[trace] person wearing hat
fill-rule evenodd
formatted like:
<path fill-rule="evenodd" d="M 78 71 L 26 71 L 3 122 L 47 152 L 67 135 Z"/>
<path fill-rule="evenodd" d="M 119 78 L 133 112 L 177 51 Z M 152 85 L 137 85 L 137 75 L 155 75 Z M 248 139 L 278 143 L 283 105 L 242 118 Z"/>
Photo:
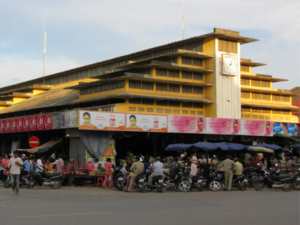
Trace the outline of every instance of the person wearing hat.
<path fill-rule="evenodd" d="M 10 160 L 8 166 L 11 177 L 11 184 L 13 191 L 12 189 L 12 194 L 13 194 L 16 192 L 17 197 L 19 194 L 19 185 L 21 169 L 23 165 L 21 158 L 19 158 L 19 155 L 17 151 L 16 150 L 13 154 L 13 156 Z"/>
<path fill-rule="evenodd" d="M 127 174 L 127 170 L 126 169 L 127 165 L 125 161 L 123 164 L 122 162 L 122 167 L 121 171 L 123 175 L 126 175 Z"/>
<path fill-rule="evenodd" d="M 137 176 L 144 173 L 145 169 L 144 163 L 140 161 L 140 156 L 136 156 L 135 159 L 136 161 L 137 162 L 133 163 L 132 167 L 134 172 L 132 176 L 131 175 L 130 183 L 128 189 L 125 190 L 125 192 L 129 192 L 134 188 L 132 187 L 137 184 L 136 183 L 135 181 Z"/>
<path fill-rule="evenodd" d="M 234 171 L 234 175 L 238 176 L 243 175 L 243 169 L 244 171 L 243 167 L 244 166 L 240 163 L 238 158 L 235 158 L 234 160 L 236 167 L 236 169 Z"/>
<path fill-rule="evenodd" d="M 148 181 L 148 185 L 151 186 L 152 184 L 153 177 L 162 175 L 164 179 L 163 170 L 163 163 L 159 161 L 161 161 L 161 160 L 160 156 L 158 156 L 155 161 L 155 162 L 152 167 L 152 169 L 153 173 L 149 176 Z"/>
<path fill-rule="evenodd" d="M 218 156 L 214 155 L 213 155 L 212 159 L 213 157 L 212 164 L 216 166 L 218 161 L 217 157 Z"/>
<path fill-rule="evenodd" d="M 93 162 L 93 159 L 89 158 L 87 161 L 87 163 L 85 169 L 85 170 L 90 171 L 95 169 L 95 166 Z"/>
<path fill-rule="evenodd" d="M 78 169 L 76 165 L 75 166 L 75 162 L 74 159 L 70 159 L 68 164 L 67 167 L 67 173 L 69 173 L 74 174 L 77 170 L 78 172 Z"/>
<path fill-rule="evenodd" d="M 232 185 L 233 172 L 236 168 L 236 167 L 235 163 L 231 160 L 231 156 L 229 155 L 227 155 L 225 160 L 221 163 L 219 164 L 217 168 L 219 168 L 223 166 L 224 168 L 225 181 L 224 185 L 225 185 L 224 191 L 231 191 Z"/>

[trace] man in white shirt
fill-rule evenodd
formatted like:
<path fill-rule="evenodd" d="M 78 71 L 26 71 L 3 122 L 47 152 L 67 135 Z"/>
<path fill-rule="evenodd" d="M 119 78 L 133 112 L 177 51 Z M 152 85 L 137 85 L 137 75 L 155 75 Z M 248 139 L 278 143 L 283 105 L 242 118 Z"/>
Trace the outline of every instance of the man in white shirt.
<path fill-rule="evenodd" d="M 17 156 L 19 155 L 17 151 L 16 150 L 13 154 L 13 156 L 10 160 L 8 166 L 10 173 L 11 176 L 12 190 L 13 188 L 12 193 L 13 194 L 16 192 L 17 197 L 19 194 L 19 184 L 21 169 L 23 164 L 22 160 Z"/>
<path fill-rule="evenodd" d="M 163 171 L 163 163 L 160 162 L 161 158 L 159 156 L 156 158 L 156 162 L 154 163 L 152 168 L 153 172 L 149 177 L 148 180 L 148 185 L 151 186 L 152 184 L 152 180 L 154 176 L 157 176 L 162 175 L 164 178 Z"/>

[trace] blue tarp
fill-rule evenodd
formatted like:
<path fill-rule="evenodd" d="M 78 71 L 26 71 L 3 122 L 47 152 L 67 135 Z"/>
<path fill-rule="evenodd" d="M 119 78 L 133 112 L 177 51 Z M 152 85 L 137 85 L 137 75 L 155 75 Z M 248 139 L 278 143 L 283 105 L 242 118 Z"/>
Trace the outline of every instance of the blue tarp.
<path fill-rule="evenodd" d="M 219 149 L 226 151 L 231 150 L 235 151 L 239 151 L 244 149 L 246 148 L 243 144 L 231 143 L 230 143 L 223 142 L 219 143 L 201 142 L 196 142 L 198 143 L 190 144 L 172 144 L 168 145 L 165 149 L 167 151 L 173 151 L 187 149 L 191 147 L 196 147 L 194 148 L 200 149 L 206 151 L 213 151 Z"/>

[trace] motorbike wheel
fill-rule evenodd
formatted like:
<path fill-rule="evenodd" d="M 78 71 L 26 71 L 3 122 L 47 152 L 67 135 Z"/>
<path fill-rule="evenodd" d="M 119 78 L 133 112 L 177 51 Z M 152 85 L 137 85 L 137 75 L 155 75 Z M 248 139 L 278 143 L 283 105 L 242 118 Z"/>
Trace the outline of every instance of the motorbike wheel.
<path fill-rule="evenodd" d="M 124 187 L 124 185 L 125 184 L 121 183 L 117 186 L 120 186 L 117 188 L 121 191 L 123 191 Z"/>
<path fill-rule="evenodd" d="M 60 180 L 53 180 L 55 181 L 52 181 L 56 183 L 50 186 L 54 189 L 57 189 L 61 187 L 62 183 L 62 181 Z"/>
<path fill-rule="evenodd" d="M 201 192 L 202 192 L 203 188 L 201 184 L 199 184 L 196 186 L 198 191 Z"/>
<path fill-rule="evenodd" d="M 256 191 L 261 191 L 264 187 L 264 185 L 265 187 L 264 182 L 257 182 L 254 186 Z"/>
<path fill-rule="evenodd" d="M 145 184 L 143 182 L 141 185 L 141 192 L 144 193 L 145 193 Z"/>
<path fill-rule="evenodd" d="M 27 189 L 29 189 L 34 188 L 35 184 L 35 181 L 28 181 L 27 185 Z"/>
<path fill-rule="evenodd" d="M 146 183 L 145 188 L 145 189 L 148 193 L 149 192 L 153 191 L 153 187 L 152 186 L 148 186 Z"/>
<path fill-rule="evenodd" d="M 183 192 L 186 192 L 190 190 L 191 186 L 189 182 L 190 181 L 181 181 L 179 184 L 179 190 Z"/>
<path fill-rule="evenodd" d="M 296 190 L 300 190 L 300 182 L 298 181 L 293 181 L 292 184 L 293 189 Z"/>
<path fill-rule="evenodd" d="M 10 180 L 5 180 L 4 185 L 5 188 L 9 188 L 11 185 Z"/>
<path fill-rule="evenodd" d="M 162 186 L 160 185 L 157 186 L 157 191 L 160 193 L 162 193 Z"/>
<path fill-rule="evenodd" d="M 213 180 L 215 181 L 212 181 L 208 184 L 209 190 L 214 191 L 219 191 L 221 188 L 221 183 L 219 181 Z"/>
<path fill-rule="evenodd" d="M 285 187 L 282 188 L 282 190 L 288 192 L 289 190 L 290 192 L 292 188 L 292 184 L 291 183 L 287 183 L 286 182 Z"/>
<path fill-rule="evenodd" d="M 242 181 L 239 185 L 239 190 L 241 191 L 245 191 L 246 189 L 246 184 L 243 182 Z"/>

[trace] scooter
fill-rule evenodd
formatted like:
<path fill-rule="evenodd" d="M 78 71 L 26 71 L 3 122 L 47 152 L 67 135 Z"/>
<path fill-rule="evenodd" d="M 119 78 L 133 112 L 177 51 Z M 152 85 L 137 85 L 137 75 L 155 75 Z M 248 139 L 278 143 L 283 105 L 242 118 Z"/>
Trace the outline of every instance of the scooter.
<path fill-rule="evenodd" d="M 19 186 L 26 185 L 28 184 L 29 175 L 28 173 L 26 174 L 21 174 L 20 177 Z M 4 187 L 7 188 L 11 187 L 11 177 L 9 174 L 4 182 Z"/>
<path fill-rule="evenodd" d="M 239 175 L 237 176 L 235 175 L 233 176 L 232 187 L 236 187 L 237 188 L 241 191 L 242 191 L 246 190 L 247 184 L 247 178 L 246 180 L 244 175 Z"/>
<path fill-rule="evenodd" d="M 165 183 L 164 181 L 163 185 L 166 189 L 167 190 L 173 189 L 174 190 L 179 190 L 183 192 L 186 192 L 190 190 L 191 189 L 191 185 L 187 178 L 186 177 L 182 172 L 179 172 L 178 175 L 175 176 L 175 178 L 171 178 L 170 176 L 166 176 L 165 179 Z"/>
<path fill-rule="evenodd" d="M 195 176 L 194 175 L 191 179 L 190 177 L 190 181 L 192 181 L 191 185 L 191 189 L 194 188 L 195 188 L 200 192 L 202 192 L 203 188 L 202 181 L 203 183 L 204 176 L 203 178 L 200 174 Z"/>
<path fill-rule="evenodd" d="M 43 172 L 31 171 L 27 186 L 27 189 L 31 189 L 32 188 L 37 184 L 40 186 L 50 186 L 54 189 L 57 189 L 61 187 L 63 178 L 63 173 L 47 173 Z"/>
<path fill-rule="evenodd" d="M 118 190 L 123 191 L 123 190 L 125 186 L 124 178 L 124 174 L 121 172 L 122 164 L 120 166 L 115 168 L 113 175 L 113 181 L 114 185 Z"/>
<path fill-rule="evenodd" d="M 139 175 L 137 176 L 135 181 L 137 185 L 136 186 L 136 190 L 144 193 L 145 191 L 145 187 L 146 175 L 144 174 Z"/>
<path fill-rule="evenodd" d="M 149 192 L 153 191 L 153 189 L 157 189 L 156 190 L 161 193 L 163 189 L 163 182 L 164 180 L 162 175 L 156 175 L 158 176 L 154 176 L 152 180 L 152 184 L 151 186 L 147 185 L 145 185 L 145 190 Z M 151 175 L 151 171 L 147 171 L 146 173 L 146 177 L 147 177 L 146 181 L 147 183 L 150 175 Z"/>
<path fill-rule="evenodd" d="M 260 191 L 265 187 L 263 186 L 267 185 L 269 189 L 281 189 L 284 191 L 290 191 L 292 188 L 292 183 L 291 185 L 294 176 L 293 175 L 291 176 L 287 175 L 277 176 L 273 173 L 267 170 L 264 171 L 264 176 L 258 176 L 254 181 L 254 186 L 256 191 Z"/>
<path fill-rule="evenodd" d="M 215 172 L 210 171 L 209 175 L 205 175 L 202 173 L 200 173 L 201 178 L 202 176 L 202 181 L 201 183 L 203 188 L 206 187 L 210 190 L 213 191 L 219 191 L 221 188 L 221 178 L 218 177 Z"/>

